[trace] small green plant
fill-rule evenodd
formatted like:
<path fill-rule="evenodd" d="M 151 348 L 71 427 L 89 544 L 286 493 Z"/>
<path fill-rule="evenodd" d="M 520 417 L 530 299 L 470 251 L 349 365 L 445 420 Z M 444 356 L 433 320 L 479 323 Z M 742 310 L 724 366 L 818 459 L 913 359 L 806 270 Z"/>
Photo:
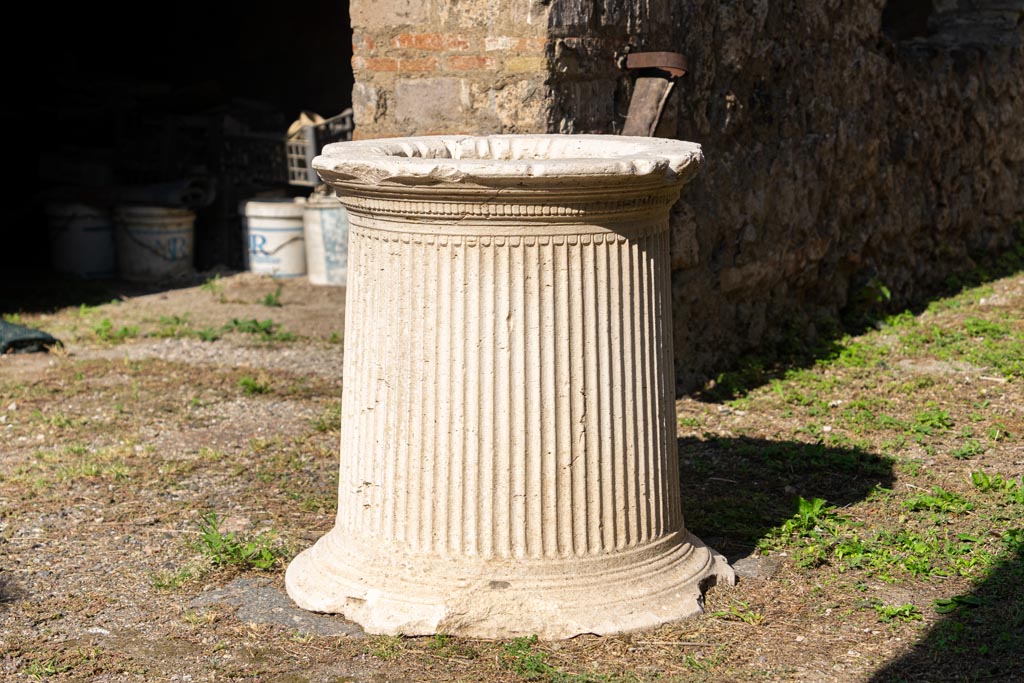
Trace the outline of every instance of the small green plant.
<path fill-rule="evenodd" d="M 503 666 L 527 681 L 533 681 L 545 679 L 558 671 L 546 662 L 547 654 L 533 650 L 538 640 L 536 634 L 531 636 L 517 638 L 503 646 L 500 660 Z"/>
<path fill-rule="evenodd" d="M 904 507 L 911 511 L 932 511 L 946 513 L 960 514 L 974 509 L 974 505 L 960 494 L 948 491 L 940 487 L 934 487 L 931 493 L 916 495 L 904 501 Z"/>
<path fill-rule="evenodd" d="M 102 341 L 112 343 L 119 343 L 138 335 L 138 328 L 134 326 L 123 326 L 116 329 L 109 318 L 104 318 L 93 326 L 92 330 L 96 337 Z"/>
<path fill-rule="evenodd" d="M 220 521 L 216 513 L 211 511 L 203 516 L 198 524 L 200 535 L 197 544 L 198 549 L 214 567 L 232 565 L 263 570 L 269 570 L 275 565 L 281 554 L 272 544 L 270 538 L 263 534 L 247 539 L 238 538 L 234 532 L 221 532 Z"/>
<path fill-rule="evenodd" d="M 336 403 L 332 403 L 316 418 L 312 421 L 312 425 L 315 430 L 319 432 L 326 432 L 337 431 L 340 427 L 341 413 L 340 404 Z"/>
<path fill-rule="evenodd" d="M 174 315 L 172 316 L 161 316 L 159 319 L 159 328 L 153 335 L 159 337 L 171 338 L 183 336 L 187 336 L 190 332 L 189 327 L 190 323 L 188 313 L 183 316 Z"/>
<path fill-rule="evenodd" d="M 371 638 L 369 646 L 370 654 L 382 660 L 389 660 L 394 659 L 400 655 L 403 650 L 403 641 L 402 636 L 378 635 Z"/>
<path fill-rule="evenodd" d="M 208 327 L 196 331 L 195 334 L 201 341 L 208 342 L 212 342 L 220 339 L 220 333 L 216 328 Z"/>
<path fill-rule="evenodd" d="M 983 453 L 987 450 L 977 439 L 969 438 L 960 446 L 951 451 L 951 456 L 957 459 L 967 459 Z"/>
<path fill-rule="evenodd" d="M 201 290 L 214 294 L 219 294 L 223 291 L 223 286 L 221 282 L 221 276 L 218 273 L 211 278 L 208 278 L 200 287 Z"/>
<path fill-rule="evenodd" d="M 842 519 L 835 513 L 835 508 L 827 504 L 825 500 L 818 498 L 810 500 L 799 497 L 797 513 L 781 525 L 773 535 L 783 538 L 794 535 L 801 536 L 808 536 L 817 531 L 830 529 Z"/>
<path fill-rule="evenodd" d="M 948 411 L 944 409 L 939 408 L 932 403 L 930 403 L 927 408 L 914 414 L 914 420 L 910 427 L 911 432 L 925 435 L 929 435 L 950 429 L 953 425 L 953 421 Z"/>
<path fill-rule="evenodd" d="M 239 378 L 238 384 L 245 395 L 250 396 L 264 394 L 271 391 L 271 387 L 269 382 L 265 380 L 261 380 L 248 375 Z"/>
<path fill-rule="evenodd" d="M 264 341 L 291 341 L 295 339 L 294 335 L 281 329 L 279 325 L 270 319 L 259 321 L 255 319 L 233 319 L 232 322 L 224 327 L 224 331 L 234 331 L 254 335 Z"/>
<path fill-rule="evenodd" d="M 261 302 L 264 306 L 271 307 L 281 307 L 282 305 L 280 300 L 280 296 L 283 290 L 283 285 L 278 285 L 275 291 L 266 295 Z"/>
<path fill-rule="evenodd" d="M 152 583 L 153 587 L 159 590 L 175 590 L 193 578 L 192 568 L 186 567 L 175 571 L 169 571 L 165 570 L 155 573 L 152 578 Z"/>
<path fill-rule="evenodd" d="M 737 621 L 751 625 L 757 625 L 761 623 L 764 618 L 762 614 L 750 608 L 749 602 L 741 601 L 731 605 L 725 610 L 720 610 L 710 613 L 709 617 L 720 619 L 727 621 Z"/>
<path fill-rule="evenodd" d="M 874 606 L 880 621 L 887 623 L 918 621 L 923 618 L 920 611 L 914 604 L 908 604 L 889 606 L 891 605 L 877 604 Z"/>
<path fill-rule="evenodd" d="M 58 675 L 73 669 L 73 665 L 61 662 L 59 658 L 55 656 L 44 660 L 30 662 L 23 672 L 36 680 L 41 680 L 48 677 Z"/>
<path fill-rule="evenodd" d="M 955 612 L 963 608 L 973 608 L 981 606 L 983 602 L 980 598 L 970 595 L 959 595 L 949 598 L 942 598 L 934 600 L 933 605 L 937 613 L 942 614 L 947 614 Z"/>
<path fill-rule="evenodd" d="M 429 639 L 427 647 L 435 656 L 444 658 L 459 657 L 467 659 L 474 659 L 479 655 L 476 651 L 470 647 L 461 644 L 455 639 L 449 635 L 445 634 L 436 634 Z"/>

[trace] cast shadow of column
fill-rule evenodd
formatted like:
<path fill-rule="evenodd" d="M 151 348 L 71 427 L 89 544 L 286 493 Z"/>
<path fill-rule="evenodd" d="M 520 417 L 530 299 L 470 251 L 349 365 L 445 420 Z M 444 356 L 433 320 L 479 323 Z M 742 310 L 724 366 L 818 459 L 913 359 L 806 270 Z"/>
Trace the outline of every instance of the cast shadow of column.
<path fill-rule="evenodd" d="M 877 487 L 891 488 L 893 478 L 892 459 L 863 450 L 787 441 L 719 437 L 707 439 L 678 438 L 686 527 L 733 562 L 750 554 L 767 533 L 796 514 L 799 499 L 821 498 L 839 507 L 865 499 Z M 949 681 L 1024 681 L 1024 530 L 994 529 L 1010 546 L 1013 558 L 994 567 L 969 594 L 958 596 L 934 626 L 905 654 L 883 666 L 871 679 L 872 683 L 935 683 Z M 933 605 L 920 605 L 921 610 L 934 609 Z"/>
<path fill-rule="evenodd" d="M 792 441 L 774 441 L 742 437 L 732 438 L 715 437 L 705 440 L 690 438 L 678 438 L 686 526 L 731 561 L 748 555 L 768 532 L 797 514 L 799 499 L 822 498 L 832 505 L 843 506 L 863 500 L 877 487 L 889 488 L 893 482 L 892 459 L 859 449 L 836 447 Z"/>
<path fill-rule="evenodd" d="M 872 683 L 929 683 L 943 681 L 1024 681 L 1024 529 L 1010 541 L 1015 549 L 1013 556 L 990 571 L 971 593 L 955 597 L 953 604 L 943 607 L 949 610 L 909 652 L 886 665 L 873 676 Z"/>

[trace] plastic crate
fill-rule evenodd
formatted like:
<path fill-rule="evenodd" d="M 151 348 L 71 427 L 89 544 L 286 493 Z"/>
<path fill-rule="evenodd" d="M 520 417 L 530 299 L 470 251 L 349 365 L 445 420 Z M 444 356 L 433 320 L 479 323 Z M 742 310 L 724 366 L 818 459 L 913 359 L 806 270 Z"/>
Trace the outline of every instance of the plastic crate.
<path fill-rule="evenodd" d="M 248 133 L 248 134 L 225 135 L 222 141 L 222 151 L 218 170 L 233 181 L 260 186 L 271 186 L 283 184 L 286 179 L 284 171 L 284 147 L 280 137 L 272 135 Z"/>
<path fill-rule="evenodd" d="M 288 184 L 315 188 L 320 182 L 316 173 L 312 166 L 312 161 L 328 143 L 351 140 L 353 128 L 353 110 L 349 108 L 319 124 L 303 126 L 297 133 L 287 137 L 285 145 L 286 149 Z"/>

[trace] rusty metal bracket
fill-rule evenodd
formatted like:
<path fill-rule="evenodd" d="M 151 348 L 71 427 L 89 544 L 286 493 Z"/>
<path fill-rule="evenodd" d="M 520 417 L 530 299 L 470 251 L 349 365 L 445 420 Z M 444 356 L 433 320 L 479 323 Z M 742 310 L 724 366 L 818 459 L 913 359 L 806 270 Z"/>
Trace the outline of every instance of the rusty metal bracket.
<path fill-rule="evenodd" d="M 626 54 L 625 68 L 632 70 L 645 69 L 656 69 L 666 72 L 673 78 L 683 77 L 687 72 L 688 66 L 686 57 L 679 52 L 639 52 Z"/>

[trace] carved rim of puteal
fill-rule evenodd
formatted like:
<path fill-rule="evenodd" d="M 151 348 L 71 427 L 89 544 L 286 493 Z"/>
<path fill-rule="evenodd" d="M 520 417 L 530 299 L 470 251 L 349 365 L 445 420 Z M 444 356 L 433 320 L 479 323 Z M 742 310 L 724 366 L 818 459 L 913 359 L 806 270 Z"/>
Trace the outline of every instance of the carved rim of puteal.
<path fill-rule="evenodd" d="M 390 193 L 391 189 L 440 186 L 471 193 L 475 187 L 532 193 L 547 190 L 585 194 L 615 188 L 632 189 L 680 186 L 695 175 L 704 159 L 699 145 L 693 142 L 656 138 L 591 135 L 531 134 L 475 136 L 446 135 L 382 139 L 335 143 L 325 147 L 322 154 L 313 160 L 313 166 L 324 180 L 342 191 Z"/>

